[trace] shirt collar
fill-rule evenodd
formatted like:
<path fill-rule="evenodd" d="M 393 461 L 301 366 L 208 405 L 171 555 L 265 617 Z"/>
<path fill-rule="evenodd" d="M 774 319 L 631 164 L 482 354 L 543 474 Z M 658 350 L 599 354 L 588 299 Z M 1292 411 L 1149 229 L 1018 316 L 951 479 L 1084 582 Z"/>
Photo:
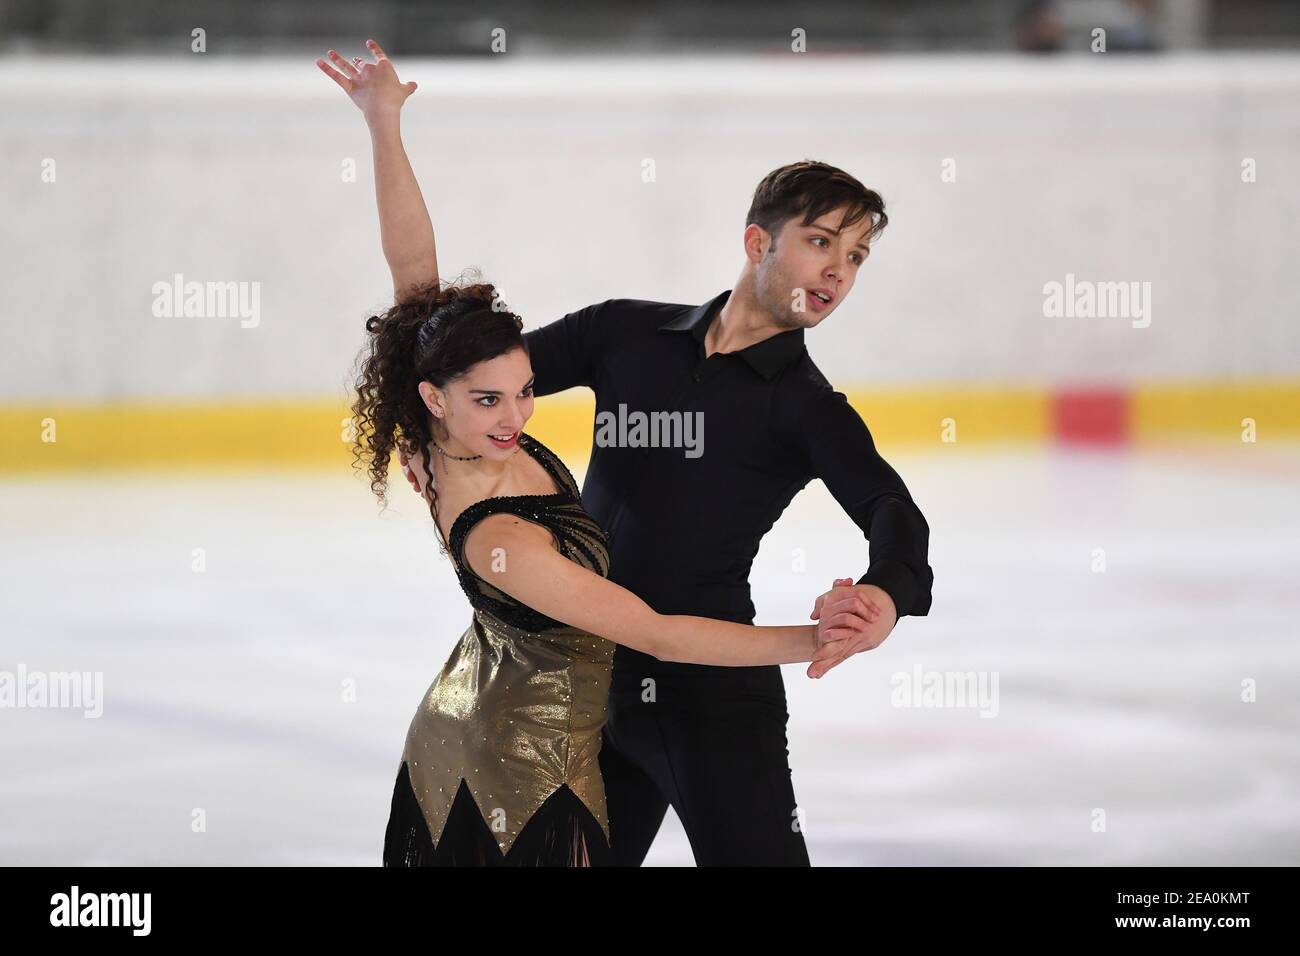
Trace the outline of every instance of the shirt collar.
<path fill-rule="evenodd" d="M 769 380 L 798 357 L 804 350 L 804 329 L 787 330 L 733 353 L 743 359 L 762 376 Z M 659 326 L 661 331 L 689 331 L 700 346 L 701 354 L 705 337 L 712 320 L 728 299 L 732 290 L 728 289 L 712 299 Z"/>

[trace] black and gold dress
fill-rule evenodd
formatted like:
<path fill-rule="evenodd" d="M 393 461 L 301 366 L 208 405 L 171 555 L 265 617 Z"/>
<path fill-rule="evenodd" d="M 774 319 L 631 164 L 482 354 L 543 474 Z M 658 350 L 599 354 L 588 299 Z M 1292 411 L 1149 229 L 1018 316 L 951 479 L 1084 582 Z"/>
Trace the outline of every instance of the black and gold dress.
<path fill-rule="evenodd" d="M 522 433 L 519 446 L 541 464 L 559 487 L 558 493 L 487 498 L 468 507 L 453 521 L 448 540 L 451 560 L 473 610 L 473 620 L 426 694 L 409 727 L 394 789 L 383 854 L 384 866 L 491 865 L 600 865 L 610 863 L 605 795 L 598 759 L 605 716 L 614 644 L 520 604 L 476 574 L 464 560 L 463 546 L 472 527 L 488 515 L 507 512 L 547 528 L 562 555 L 603 576 L 608 572 L 607 538 L 582 507 L 577 483 L 562 461 L 541 443 Z"/>

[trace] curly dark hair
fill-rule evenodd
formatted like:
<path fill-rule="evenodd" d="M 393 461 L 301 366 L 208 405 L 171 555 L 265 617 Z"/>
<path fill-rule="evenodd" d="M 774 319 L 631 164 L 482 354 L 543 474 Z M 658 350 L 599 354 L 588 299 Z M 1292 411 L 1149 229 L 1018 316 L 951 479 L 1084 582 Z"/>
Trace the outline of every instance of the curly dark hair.
<path fill-rule="evenodd" d="M 445 426 L 437 425 L 417 388 L 423 380 L 441 388 L 464 375 L 472 366 L 525 346 L 520 317 L 505 309 L 493 284 L 456 280 L 445 283 L 438 279 L 412 287 L 382 315 L 370 315 L 364 324 L 370 339 L 357 356 L 356 398 L 352 406 L 354 470 L 366 464 L 371 488 L 386 510 L 389 462 L 396 449 L 412 457 L 419 453 L 427 475 L 433 475 L 429 441 L 445 438 Z M 440 540 L 441 532 L 437 524 L 436 491 L 430 487 L 430 511 Z"/>

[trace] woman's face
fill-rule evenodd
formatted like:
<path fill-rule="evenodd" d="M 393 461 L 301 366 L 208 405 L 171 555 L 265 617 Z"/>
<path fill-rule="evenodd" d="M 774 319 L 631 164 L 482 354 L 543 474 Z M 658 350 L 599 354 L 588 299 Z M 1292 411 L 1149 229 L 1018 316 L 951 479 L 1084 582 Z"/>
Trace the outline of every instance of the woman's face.
<path fill-rule="evenodd" d="M 425 381 L 420 388 L 427 404 L 445 427 L 452 441 L 444 450 L 457 455 L 480 455 L 489 460 L 505 460 L 514 453 L 520 434 L 533 412 L 533 373 L 527 353 L 520 347 L 509 352 L 473 366 L 460 378 L 439 389 Z"/>

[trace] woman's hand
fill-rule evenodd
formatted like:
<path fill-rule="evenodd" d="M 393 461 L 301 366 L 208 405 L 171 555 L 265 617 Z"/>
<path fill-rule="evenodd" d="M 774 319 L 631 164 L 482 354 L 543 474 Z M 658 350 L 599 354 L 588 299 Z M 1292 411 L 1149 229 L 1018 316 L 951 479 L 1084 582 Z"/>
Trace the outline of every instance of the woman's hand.
<path fill-rule="evenodd" d="M 376 62 L 368 63 L 358 56 L 347 62 L 334 50 L 327 51 L 337 70 L 318 58 L 316 65 L 344 90 L 363 113 L 370 133 L 381 246 L 392 275 L 395 301 L 401 302 L 417 287 L 439 282 L 436 242 L 431 220 L 402 141 L 400 126 L 401 107 L 418 86 L 415 82 L 401 83 L 389 58 L 374 40 L 368 40 L 367 45 Z"/>
<path fill-rule="evenodd" d="M 347 61 L 332 49 L 328 51 L 329 58 L 339 69 L 334 69 L 319 58 L 316 63 L 324 73 L 336 82 L 362 111 L 368 122 L 377 117 L 398 113 L 406 99 L 418 88 L 415 82 L 401 83 L 391 62 L 376 42 L 368 39 L 367 46 L 376 59 L 374 63 L 365 62 L 360 56 Z"/>

